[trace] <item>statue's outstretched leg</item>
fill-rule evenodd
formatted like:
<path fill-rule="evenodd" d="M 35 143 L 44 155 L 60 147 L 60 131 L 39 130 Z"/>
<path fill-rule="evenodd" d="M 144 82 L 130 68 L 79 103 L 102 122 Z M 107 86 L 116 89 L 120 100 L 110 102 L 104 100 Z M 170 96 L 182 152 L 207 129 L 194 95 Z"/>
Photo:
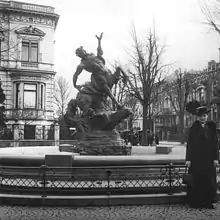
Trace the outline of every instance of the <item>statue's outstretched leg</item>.
<path fill-rule="evenodd" d="M 106 93 L 116 105 L 118 109 L 122 109 L 123 107 L 123 106 L 119 104 L 115 97 L 113 95 L 108 85 L 106 83 L 104 86 L 104 90 Z"/>

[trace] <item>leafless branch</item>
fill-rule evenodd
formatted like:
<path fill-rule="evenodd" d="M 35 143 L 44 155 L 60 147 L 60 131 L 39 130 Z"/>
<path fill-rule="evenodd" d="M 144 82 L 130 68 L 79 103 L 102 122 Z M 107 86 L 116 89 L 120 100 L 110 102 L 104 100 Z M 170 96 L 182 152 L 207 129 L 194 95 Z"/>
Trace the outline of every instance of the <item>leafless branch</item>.
<path fill-rule="evenodd" d="M 65 114 L 65 111 L 68 103 L 70 99 L 70 93 L 69 84 L 67 80 L 62 76 L 58 76 L 55 81 L 55 88 L 54 99 L 54 103 L 57 107 L 59 112 L 63 115 Z"/>
<path fill-rule="evenodd" d="M 200 0 L 200 7 L 205 19 L 205 21 L 204 23 L 211 27 L 213 30 L 220 34 L 220 24 L 219 26 L 220 18 L 220 1 L 218 0 L 214 1 L 216 2 L 211 2 L 208 0 Z"/>

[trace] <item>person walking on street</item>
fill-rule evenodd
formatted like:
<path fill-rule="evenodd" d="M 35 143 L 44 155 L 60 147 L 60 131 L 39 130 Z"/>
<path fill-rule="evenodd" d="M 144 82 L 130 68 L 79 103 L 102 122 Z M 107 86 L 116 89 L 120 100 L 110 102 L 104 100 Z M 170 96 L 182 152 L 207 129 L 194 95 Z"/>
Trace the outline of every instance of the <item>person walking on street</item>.
<path fill-rule="evenodd" d="M 207 120 L 209 109 L 205 106 L 201 106 L 196 109 L 198 120 L 195 121 L 190 129 L 187 142 L 186 157 L 186 166 L 188 167 L 188 171 L 192 178 L 190 183 L 187 188 L 187 202 L 189 206 L 196 208 L 207 208 L 211 209 L 214 208 L 213 203 L 215 203 L 217 195 L 216 176 L 216 166 L 218 165 L 219 155 L 218 141 L 217 132 L 217 128 L 215 122 Z"/>
<path fill-rule="evenodd" d="M 150 131 L 149 136 L 149 145 L 152 146 L 153 144 L 154 136 L 152 132 L 153 131 Z"/>
<path fill-rule="evenodd" d="M 155 144 L 158 145 L 159 145 L 159 137 L 157 133 L 155 135 Z"/>

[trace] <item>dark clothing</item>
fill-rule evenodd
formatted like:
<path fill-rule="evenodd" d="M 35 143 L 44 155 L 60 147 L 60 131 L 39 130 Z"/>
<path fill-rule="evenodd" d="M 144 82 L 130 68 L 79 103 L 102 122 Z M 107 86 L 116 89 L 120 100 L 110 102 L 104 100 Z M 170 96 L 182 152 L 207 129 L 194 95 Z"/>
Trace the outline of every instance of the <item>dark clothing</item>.
<path fill-rule="evenodd" d="M 159 145 L 159 138 L 156 134 L 155 136 L 155 144 L 158 145 Z"/>
<path fill-rule="evenodd" d="M 195 207 L 202 207 L 209 206 L 215 201 L 217 188 L 216 187 L 216 169 L 213 163 L 214 160 L 218 160 L 219 158 L 218 140 L 217 135 L 216 124 L 211 121 L 207 122 L 203 127 L 199 121 L 195 121 L 190 130 L 187 143 L 186 157 L 186 161 L 191 161 L 191 165 L 188 172 L 192 174 L 192 185 L 188 186 L 187 199 L 189 205 Z"/>
<path fill-rule="evenodd" d="M 148 137 L 148 142 L 151 147 L 153 144 L 153 142 L 154 138 L 152 133 L 150 133 Z"/>
<path fill-rule="evenodd" d="M 129 136 L 129 131 L 122 131 L 120 134 L 121 137 L 125 142 L 127 145 L 129 141 L 128 142 Z"/>
<path fill-rule="evenodd" d="M 139 143 L 139 136 L 137 132 L 136 132 L 132 134 L 131 137 L 131 142 L 132 146 L 137 146 Z"/>

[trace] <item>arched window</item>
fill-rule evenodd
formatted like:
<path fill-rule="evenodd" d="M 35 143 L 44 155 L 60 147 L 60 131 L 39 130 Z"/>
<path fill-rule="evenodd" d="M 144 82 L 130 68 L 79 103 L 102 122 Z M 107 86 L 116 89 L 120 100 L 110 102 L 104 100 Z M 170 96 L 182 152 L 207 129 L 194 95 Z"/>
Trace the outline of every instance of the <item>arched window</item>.
<path fill-rule="evenodd" d="M 200 101 L 205 101 L 205 91 L 204 86 L 199 86 L 201 87 L 198 87 L 196 92 L 197 94 L 197 95 L 196 99 Z"/>

